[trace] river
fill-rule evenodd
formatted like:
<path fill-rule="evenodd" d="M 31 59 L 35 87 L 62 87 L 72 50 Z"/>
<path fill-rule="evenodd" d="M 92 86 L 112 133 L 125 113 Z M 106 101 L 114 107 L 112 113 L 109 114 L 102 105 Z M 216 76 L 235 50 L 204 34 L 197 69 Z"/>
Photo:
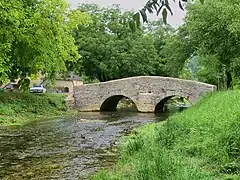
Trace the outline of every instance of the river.
<path fill-rule="evenodd" d="M 0 179 L 7 180 L 46 180 L 50 179 L 67 180 L 84 179 L 102 168 L 108 168 L 115 164 L 117 157 L 117 152 L 116 147 L 118 146 L 121 137 L 128 134 L 132 129 L 150 123 L 158 122 L 166 119 L 166 113 L 159 116 L 152 114 L 144 114 L 131 112 L 105 113 L 95 112 L 97 113 L 82 113 L 75 117 L 67 118 L 61 118 L 37 122 L 19 127 L 0 127 Z"/>

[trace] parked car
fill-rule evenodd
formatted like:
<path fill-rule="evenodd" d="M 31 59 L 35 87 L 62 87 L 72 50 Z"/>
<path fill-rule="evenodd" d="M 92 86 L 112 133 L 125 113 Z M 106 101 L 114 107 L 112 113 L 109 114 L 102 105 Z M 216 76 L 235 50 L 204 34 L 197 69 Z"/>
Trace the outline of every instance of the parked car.
<path fill-rule="evenodd" d="M 30 93 L 45 93 L 46 91 L 46 87 L 45 89 L 44 85 L 40 84 L 38 85 L 36 85 L 31 88 L 30 89 Z"/>

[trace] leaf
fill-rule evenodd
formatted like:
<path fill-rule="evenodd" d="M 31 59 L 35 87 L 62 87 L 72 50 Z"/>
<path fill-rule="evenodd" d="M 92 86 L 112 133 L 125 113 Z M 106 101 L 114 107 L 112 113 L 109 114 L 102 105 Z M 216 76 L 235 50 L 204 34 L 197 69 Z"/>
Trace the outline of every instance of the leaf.
<path fill-rule="evenodd" d="M 158 2 L 158 0 L 153 0 L 153 5 L 155 5 L 160 6 Z"/>
<path fill-rule="evenodd" d="M 167 12 L 166 8 L 164 8 L 162 13 L 163 21 L 166 25 L 167 23 Z"/>
<path fill-rule="evenodd" d="M 140 10 L 141 15 L 143 19 L 143 22 L 148 22 L 147 15 L 146 16 L 146 11 L 147 10 L 144 9 Z"/>
<path fill-rule="evenodd" d="M 153 4 L 153 6 L 155 10 L 156 12 L 157 10 L 157 5 L 155 4 Z"/>
<path fill-rule="evenodd" d="M 141 27 L 140 26 L 140 15 L 141 14 L 137 13 L 133 16 L 134 21 L 135 20 L 137 28 Z"/>
<path fill-rule="evenodd" d="M 160 12 L 164 5 L 160 6 L 160 7 L 157 12 L 157 16 L 158 16 Z"/>
<path fill-rule="evenodd" d="M 152 7 L 146 7 L 149 13 L 152 14 L 153 12 Z"/>
<path fill-rule="evenodd" d="M 130 22 L 129 20 L 129 26 L 133 33 L 134 32 L 136 31 L 136 26 L 135 21 L 131 20 Z"/>
<path fill-rule="evenodd" d="M 170 11 L 171 15 L 173 15 L 173 13 L 169 5 L 167 3 L 165 7 Z"/>
<path fill-rule="evenodd" d="M 179 1 L 179 5 L 180 9 L 182 9 L 184 12 L 184 9 L 182 5 L 180 0 Z"/>
<path fill-rule="evenodd" d="M 200 0 L 200 1 L 203 5 L 204 1 L 204 0 Z"/>

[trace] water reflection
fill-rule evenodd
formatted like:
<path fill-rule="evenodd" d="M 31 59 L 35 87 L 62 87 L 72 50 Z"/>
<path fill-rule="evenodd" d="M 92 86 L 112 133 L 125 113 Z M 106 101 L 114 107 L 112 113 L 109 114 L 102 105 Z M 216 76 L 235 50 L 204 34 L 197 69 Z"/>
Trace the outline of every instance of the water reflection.
<path fill-rule="evenodd" d="M 116 156 L 115 148 L 119 143 L 120 137 L 124 134 L 124 130 L 142 126 L 145 124 L 160 121 L 166 118 L 166 114 L 162 114 L 157 116 L 153 114 L 145 114 L 129 112 L 113 113 L 101 112 L 103 113 L 82 113 L 78 116 L 70 119 L 60 119 L 48 121 L 43 121 L 27 125 L 23 127 L 1 127 L 0 132 L 0 179 L 8 180 L 37 179 L 83 179 L 100 168 L 112 166 L 115 162 Z"/>

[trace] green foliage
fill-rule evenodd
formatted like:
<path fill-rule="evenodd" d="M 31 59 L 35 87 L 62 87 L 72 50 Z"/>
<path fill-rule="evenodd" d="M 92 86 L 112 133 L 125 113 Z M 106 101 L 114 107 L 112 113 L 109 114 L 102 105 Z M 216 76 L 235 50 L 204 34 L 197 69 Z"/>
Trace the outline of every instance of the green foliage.
<path fill-rule="evenodd" d="M 168 76 L 175 77 L 179 77 L 184 66 L 186 60 L 192 56 L 194 52 L 194 48 L 190 42 L 188 38 L 188 31 L 187 31 L 185 26 L 180 26 L 182 27 L 179 27 L 176 33 L 170 34 L 166 40 L 161 52 L 163 57 L 164 57 L 166 64 L 166 72 Z"/>
<path fill-rule="evenodd" d="M 20 78 L 24 79 L 28 76 L 36 74 L 40 71 L 45 75 L 49 75 L 54 74 L 60 71 L 66 71 L 65 63 L 75 61 L 80 57 L 77 51 L 72 33 L 73 28 L 77 27 L 77 25 L 89 22 L 89 15 L 75 11 L 69 11 L 67 0 L 43 0 L 39 1 L 33 0 L 17 0 L 13 1 L 5 0 L 1 0 L 0 5 L 0 80 L 12 79 L 11 80 Z"/>
<path fill-rule="evenodd" d="M 89 76 L 83 75 L 81 77 L 83 80 L 84 84 L 95 83 L 99 83 L 99 80 L 97 79 L 90 78 Z"/>
<path fill-rule="evenodd" d="M 169 12 L 172 16 L 173 14 L 173 12 L 171 6 L 170 8 L 169 0 L 148 0 L 142 9 L 133 16 L 133 19 L 134 20 L 132 23 L 136 24 L 136 25 L 140 23 L 140 18 L 137 19 L 135 18 L 134 17 L 139 16 L 141 15 L 143 22 L 143 23 L 148 22 L 147 12 L 148 13 L 153 14 L 155 10 L 157 17 L 161 12 L 162 20 L 166 25 L 167 23 L 167 17 Z M 189 1 L 187 0 L 179 0 L 178 3 L 180 9 L 184 10 L 183 4 L 184 4 Z M 170 0 L 173 1 L 175 4 L 175 0 Z M 134 31 L 134 28 L 131 29 Z M 203 1 L 204 0 L 200 1 L 203 2 Z"/>
<path fill-rule="evenodd" d="M 35 119 L 36 117 L 41 116 L 47 117 L 48 116 L 54 116 L 62 114 L 66 111 L 67 111 L 67 106 L 65 100 L 66 96 L 64 95 L 39 94 L 19 93 L 9 93 L 3 92 L 1 93 L 0 94 L 0 118 L 3 119 L 1 122 L 2 123 L 16 122 L 14 121 L 17 120 L 23 121 L 29 118 Z"/>
<path fill-rule="evenodd" d="M 181 72 L 180 76 L 179 76 L 181 79 L 194 80 L 194 78 L 190 70 L 189 69 L 184 67 L 182 71 Z"/>
<path fill-rule="evenodd" d="M 137 30 L 136 32 L 132 33 L 127 23 L 133 14 L 132 12 L 126 12 L 122 13 L 118 6 L 114 6 L 110 8 L 101 8 L 94 4 L 84 4 L 78 8 L 83 12 L 88 12 L 92 19 L 92 23 L 89 25 L 79 25 L 77 30 L 74 31 L 74 36 L 82 58 L 77 63 L 73 63 L 72 66 L 73 70 L 83 74 L 93 79 L 97 79 L 100 81 L 104 81 L 132 76 L 143 75 L 164 75 L 164 68 L 162 68 L 163 63 L 162 63 L 159 50 L 161 49 L 163 39 L 167 36 L 163 31 L 158 34 L 158 39 L 155 39 L 157 32 L 146 33 L 142 30 Z M 164 25 L 160 24 L 158 30 Z"/>
<path fill-rule="evenodd" d="M 199 71 L 198 72 L 198 77 L 200 81 L 217 85 L 220 89 L 224 86 L 222 82 L 223 82 L 223 75 L 221 63 L 219 61 L 215 56 L 207 55 L 203 56 L 199 56 L 198 60 L 201 67 Z"/>
<path fill-rule="evenodd" d="M 179 77 L 183 79 L 193 80 L 197 80 L 194 76 L 194 71 L 193 73 L 194 69 L 193 68 L 197 67 L 197 64 L 194 64 L 192 68 L 191 66 L 191 62 L 189 58 L 188 60 L 186 60 L 183 68 L 181 72 Z"/>
<path fill-rule="evenodd" d="M 228 91 L 207 96 L 196 105 L 183 112 L 170 117 L 167 121 L 149 125 L 139 130 L 133 135 L 126 139 L 122 146 L 120 159 L 116 168 L 108 171 L 102 171 L 92 179 L 131 179 L 129 180 L 138 179 L 156 179 L 160 180 L 171 179 L 180 179 L 208 180 L 217 179 L 239 179 L 240 175 L 240 124 L 239 120 L 240 114 L 239 110 L 240 98 L 240 91 Z"/>
<path fill-rule="evenodd" d="M 136 30 L 136 26 L 138 29 L 140 26 L 140 16 L 142 17 L 143 23 L 148 22 L 148 17 L 147 13 L 153 14 L 155 11 L 158 17 L 161 12 L 162 20 L 166 25 L 167 23 L 168 12 L 170 15 L 174 15 L 174 13 L 172 9 L 170 3 L 169 5 L 169 0 L 153 0 L 148 0 L 144 6 L 139 12 L 135 13 L 131 20 L 129 22 L 130 27 L 133 32 Z M 176 3 L 177 2 L 180 9 L 184 11 L 185 7 L 183 6 L 187 3 L 196 2 L 200 2 L 199 1 L 203 4 L 205 0 L 192 0 L 194 1 L 186 0 L 177 0 L 179 1 L 174 0 L 170 0 L 171 1 L 174 3 Z M 137 17 L 139 18 L 136 18 Z"/>
<path fill-rule="evenodd" d="M 240 11 L 237 7 L 240 5 L 240 1 L 234 0 L 233 1 L 225 0 L 220 1 L 216 0 L 206 0 L 204 4 L 196 3 L 190 4 L 188 8 L 188 13 L 186 19 L 186 27 L 189 34 L 188 38 L 197 51 L 198 55 L 207 58 L 202 61 L 204 68 L 205 73 L 201 72 L 203 74 L 208 74 L 210 83 L 211 82 L 215 81 L 215 85 L 219 78 L 220 74 L 221 83 L 226 85 L 227 87 L 231 87 L 233 82 L 233 78 L 239 78 L 240 66 L 239 67 L 240 47 L 239 43 L 240 33 L 240 24 L 238 20 L 240 19 Z M 215 61 L 211 62 L 212 58 L 208 60 L 207 57 L 214 57 Z M 214 68 L 214 72 L 212 71 Z"/>

